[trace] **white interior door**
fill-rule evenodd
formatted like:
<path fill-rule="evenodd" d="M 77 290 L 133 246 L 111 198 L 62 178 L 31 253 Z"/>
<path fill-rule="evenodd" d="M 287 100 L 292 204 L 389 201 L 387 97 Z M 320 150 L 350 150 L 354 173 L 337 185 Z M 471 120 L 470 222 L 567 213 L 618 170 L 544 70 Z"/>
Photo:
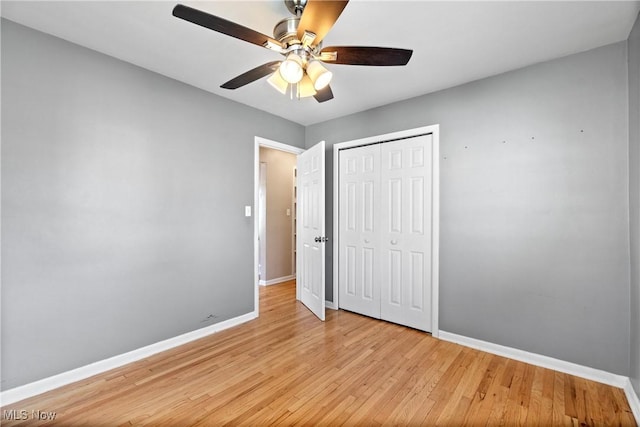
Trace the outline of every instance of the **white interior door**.
<path fill-rule="evenodd" d="M 341 308 L 380 319 L 380 286 L 376 284 L 380 276 L 380 215 L 376 209 L 379 203 L 380 195 L 380 145 L 369 145 L 340 151 L 340 174 L 339 201 L 340 205 L 339 252 L 339 304 Z"/>
<path fill-rule="evenodd" d="M 325 143 L 322 141 L 298 156 L 297 161 L 297 190 L 298 194 L 297 207 L 297 266 L 296 273 L 298 296 L 302 303 L 306 306 L 321 320 L 325 320 L 325 246 L 326 242 L 325 229 Z"/>
<path fill-rule="evenodd" d="M 381 318 L 422 330 L 431 331 L 431 281 L 432 211 L 431 134 L 381 144 L 381 199 L 380 210 L 382 229 L 380 252 L 382 253 L 380 282 L 381 292 Z"/>

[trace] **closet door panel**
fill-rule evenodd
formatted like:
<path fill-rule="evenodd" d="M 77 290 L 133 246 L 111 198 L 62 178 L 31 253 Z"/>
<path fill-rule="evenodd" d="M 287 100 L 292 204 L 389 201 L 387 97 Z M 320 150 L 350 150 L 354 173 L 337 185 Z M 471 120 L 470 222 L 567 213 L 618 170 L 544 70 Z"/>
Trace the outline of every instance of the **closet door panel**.
<path fill-rule="evenodd" d="M 401 305 L 402 285 L 402 251 L 390 249 L 388 252 L 388 274 L 382 279 L 386 279 L 389 288 L 388 293 L 387 303 L 398 307 Z"/>
<path fill-rule="evenodd" d="M 380 250 L 386 262 L 381 263 L 381 318 L 387 320 L 427 331 L 431 330 L 431 187 L 431 136 L 427 135 L 381 144 L 381 165 L 380 178 L 381 182 L 380 213 L 381 219 Z"/>
<path fill-rule="evenodd" d="M 381 260 L 379 248 L 380 234 L 380 220 L 378 210 L 380 191 L 379 185 L 380 169 L 380 147 L 375 145 L 344 150 L 340 152 L 340 185 L 339 238 L 339 307 L 345 309 L 380 319 L 380 289 L 379 282 Z"/>

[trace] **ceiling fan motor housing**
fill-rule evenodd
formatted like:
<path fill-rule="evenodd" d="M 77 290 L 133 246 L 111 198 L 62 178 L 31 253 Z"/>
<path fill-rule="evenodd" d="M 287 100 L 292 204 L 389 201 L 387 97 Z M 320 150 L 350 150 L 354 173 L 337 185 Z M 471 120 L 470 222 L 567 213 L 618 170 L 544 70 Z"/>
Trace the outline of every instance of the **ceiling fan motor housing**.
<path fill-rule="evenodd" d="M 297 37 L 297 30 L 301 16 L 307 3 L 307 0 L 283 0 L 287 8 L 294 16 L 285 18 L 277 23 L 273 30 L 274 38 L 279 41 L 288 46 L 295 44 L 299 44 L 300 42 Z"/>
<path fill-rule="evenodd" d="M 289 52 L 293 50 L 304 50 L 306 55 L 316 54 L 322 47 L 322 43 L 315 44 L 313 47 L 305 44 L 298 38 L 297 29 L 301 18 L 292 16 L 283 19 L 277 23 L 273 30 L 274 38 L 282 43 L 286 47 L 286 51 Z"/>
<path fill-rule="evenodd" d="M 292 16 L 283 19 L 277 23 L 273 30 L 274 38 L 279 41 L 283 43 L 289 45 L 294 43 L 291 42 L 297 41 L 297 29 L 301 18 Z"/>

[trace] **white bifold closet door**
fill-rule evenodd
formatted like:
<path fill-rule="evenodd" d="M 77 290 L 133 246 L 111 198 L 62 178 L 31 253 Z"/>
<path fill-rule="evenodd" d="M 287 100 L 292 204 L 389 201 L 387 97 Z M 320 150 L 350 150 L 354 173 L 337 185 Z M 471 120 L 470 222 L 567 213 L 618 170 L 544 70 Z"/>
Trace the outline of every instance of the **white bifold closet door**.
<path fill-rule="evenodd" d="M 348 310 L 431 332 L 431 246 L 432 241 L 431 218 L 432 183 L 431 134 L 395 141 L 347 149 L 340 151 L 339 190 L 339 306 Z"/>

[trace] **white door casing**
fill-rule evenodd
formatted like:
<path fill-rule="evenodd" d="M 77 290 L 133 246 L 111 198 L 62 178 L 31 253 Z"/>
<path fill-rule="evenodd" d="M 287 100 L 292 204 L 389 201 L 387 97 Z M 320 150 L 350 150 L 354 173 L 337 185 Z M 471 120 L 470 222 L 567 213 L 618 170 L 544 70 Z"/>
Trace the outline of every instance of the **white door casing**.
<path fill-rule="evenodd" d="M 321 320 L 325 320 L 325 197 L 325 143 L 322 141 L 298 155 L 297 164 L 297 260 L 296 277 L 300 300 L 306 306 Z"/>

